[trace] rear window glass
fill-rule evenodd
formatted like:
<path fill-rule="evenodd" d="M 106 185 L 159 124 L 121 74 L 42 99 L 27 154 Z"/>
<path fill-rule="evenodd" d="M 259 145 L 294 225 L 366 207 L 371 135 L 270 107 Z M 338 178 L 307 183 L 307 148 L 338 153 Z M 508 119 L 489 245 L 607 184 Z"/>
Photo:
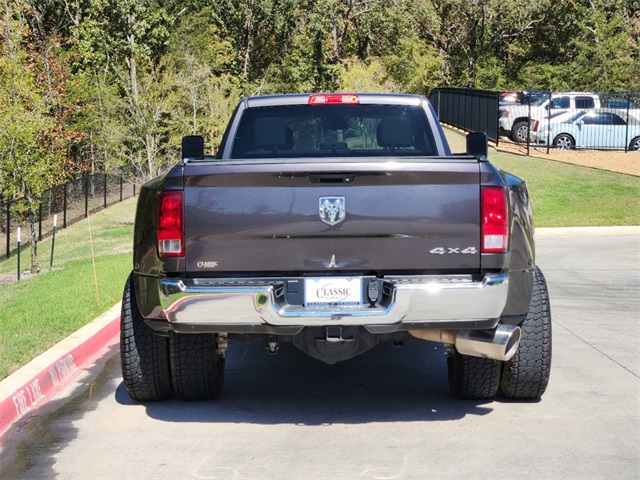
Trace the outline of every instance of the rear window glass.
<path fill-rule="evenodd" d="M 576 108 L 580 108 L 589 109 L 595 108 L 595 102 L 593 98 L 589 97 L 576 97 L 575 101 L 576 103 Z"/>
<path fill-rule="evenodd" d="M 555 109 L 556 108 L 566 109 L 570 108 L 570 98 L 568 97 L 558 97 L 552 99 L 553 104 Z"/>
<path fill-rule="evenodd" d="M 277 157 L 281 158 L 376 156 L 437 156 L 437 149 L 424 109 L 414 106 L 372 105 L 295 105 L 254 108 L 245 110 L 233 142 L 231 158 L 236 159 L 265 158 Z"/>

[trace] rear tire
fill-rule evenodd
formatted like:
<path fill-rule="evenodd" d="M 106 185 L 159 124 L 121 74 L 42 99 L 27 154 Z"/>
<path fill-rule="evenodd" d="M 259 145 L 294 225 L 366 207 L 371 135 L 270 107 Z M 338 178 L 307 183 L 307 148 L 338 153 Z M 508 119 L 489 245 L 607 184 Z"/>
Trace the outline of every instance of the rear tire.
<path fill-rule="evenodd" d="M 504 362 L 500 390 L 505 397 L 515 399 L 536 399 L 542 396 L 547 387 L 550 375 L 552 351 L 552 334 L 550 304 L 545 278 L 539 268 L 536 267 L 532 298 L 526 318 L 521 326 L 522 332 L 519 348 L 510 361 Z"/>
<path fill-rule="evenodd" d="M 529 132 L 528 123 L 527 121 L 519 121 L 512 125 L 511 136 L 512 140 L 518 143 L 527 143 L 527 136 Z"/>
<path fill-rule="evenodd" d="M 632 151 L 640 153 L 640 137 L 634 137 L 636 138 L 632 139 L 629 145 L 629 149 Z"/>
<path fill-rule="evenodd" d="M 556 148 L 561 149 L 570 149 L 574 148 L 575 144 L 575 140 L 568 134 L 563 133 L 555 137 L 553 144 Z"/>
<path fill-rule="evenodd" d="M 137 305 L 133 275 L 131 274 L 126 283 L 123 296 L 121 317 L 120 349 L 122 374 L 126 390 L 131 398 L 138 401 L 156 401 L 168 399 L 173 391 L 169 366 L 168 338 L 157 335 L 146 325 Z"/>
<path fill-rule="evenodd" d="M 224 380 L 225 358 L 219 353 L 217 342 L 218 337 L 214 334 L 178 334 L 171 332 L 170 337 L 170 360 L 174 389 L 179 398 L 190 401 L 213 400 L 219 395 L 222 389 Z"/>
<path fill-rule="evenodd" d="M 492 399 L 497 393 L 500 381 L 501 362 L 485 358 L 475 357 L 461 354 L 454 348 L 453 352 L 448 355 L 447 360 L 448 375 L 450 388 L 453 394 L 457 397 L 463 399 Z"/>

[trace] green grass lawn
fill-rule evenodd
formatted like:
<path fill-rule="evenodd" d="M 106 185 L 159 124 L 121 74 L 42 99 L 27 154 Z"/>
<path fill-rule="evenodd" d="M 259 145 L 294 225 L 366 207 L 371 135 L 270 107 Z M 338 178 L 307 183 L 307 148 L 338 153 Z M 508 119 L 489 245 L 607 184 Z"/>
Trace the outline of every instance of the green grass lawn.
<path fill-rule="evenodd" d="M 97 305 L 89 239 L 88 221 L 84 220 L 58 232 L 55 245 L 53 270 L 31 277 L 25 277 L 22 281 L 0 285 L 0 380 L 53 345 L 89 322 L 120 301 L 125 281 L 132 267 L 131 255 L 134 211 L 136 199 L 130 199 L 95 214 L 91 217 L 92 234 L 96 263 L 100 309 Z M 51 237 L 39 243 L 38 249 L 41 268 L 48 269 L 51 249 Z M 16 255 L 0 262 L 0 277 L 16 273 Z M 22 251 L 22 270 L 28 270 L 30 266 L 29 249 Z"/>
<path fill-rule="evenodd" d="M 110 207 L 92 216 L 91 221 L 101 308 L 96 303 L 89 237 L 88 222 L 84 220 L 57 233 L 53 270 L 25 279 L 19 283 L 0 283 L 0 380 L 108 309 L 121 299 L 123 286 L 132 267 L 131 254 L 135 198 Z M 490 149 L 490 160 L 499 167 L 526 179 L 533 201 L 536 227 L 629 225 L 640 225 L 640 178 L 529 157 L 518 156 Z M 51 237 L 39 243 L 38 249 L 41 268 L 48 269 L 51 247 Z M 0 261 L 0 278 L 16 272 L 16 256 Z M 454 151 L 464 151 L 464 138 L 449 133 Z M 27 271 L 30 266 L 28 249 L 22 252 L 22 268 Z"/>
<path fill-rule="evenodd" d="M 496 151 L 491 149 L 489 157 L 493 164 L 526 180 L 532 200 L 535 225 L 539 227 L 608 226 L 640 225 L 640 178 L 632 176 L 530 157 L 524 157 Z"/>

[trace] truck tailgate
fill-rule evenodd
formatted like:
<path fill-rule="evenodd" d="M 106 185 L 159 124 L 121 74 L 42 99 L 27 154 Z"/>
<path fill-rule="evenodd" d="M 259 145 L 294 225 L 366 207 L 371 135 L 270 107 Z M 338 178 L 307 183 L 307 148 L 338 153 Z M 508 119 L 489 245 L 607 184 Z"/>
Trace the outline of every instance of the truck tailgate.
<path fill-rule="evenodd" d="M 480 187 L 478 162 L 470 159 L 453 159 L 409 161 L 405 159 L 399 162 L 324 163 L 320 166 L 312 163 L 227 163 L 187 164 L 184 169 L 186 265 L 187 271 L 197 274 L 304 272 L 340 272 L 451 271 L 477 269 L 480 265 Z"/>

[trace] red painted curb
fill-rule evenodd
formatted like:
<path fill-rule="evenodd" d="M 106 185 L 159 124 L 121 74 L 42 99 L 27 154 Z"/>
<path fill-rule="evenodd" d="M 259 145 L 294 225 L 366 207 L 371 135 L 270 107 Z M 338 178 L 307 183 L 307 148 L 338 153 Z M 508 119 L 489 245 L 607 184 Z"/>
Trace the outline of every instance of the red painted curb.
<path fill-rule="evenodd" d="M 56 393 L 66 386 L 81 373 L 83 368 L 92 363 L 107 346 L 114 344 L 119 340 L 120 320 L 119 316 L 112 320 L 104 327 L 81 344 L 64 355 L 50 365 L 0 403 L 0 443 L 2 443 L 2 436 L 14 422 L 53 398 Z"/>

